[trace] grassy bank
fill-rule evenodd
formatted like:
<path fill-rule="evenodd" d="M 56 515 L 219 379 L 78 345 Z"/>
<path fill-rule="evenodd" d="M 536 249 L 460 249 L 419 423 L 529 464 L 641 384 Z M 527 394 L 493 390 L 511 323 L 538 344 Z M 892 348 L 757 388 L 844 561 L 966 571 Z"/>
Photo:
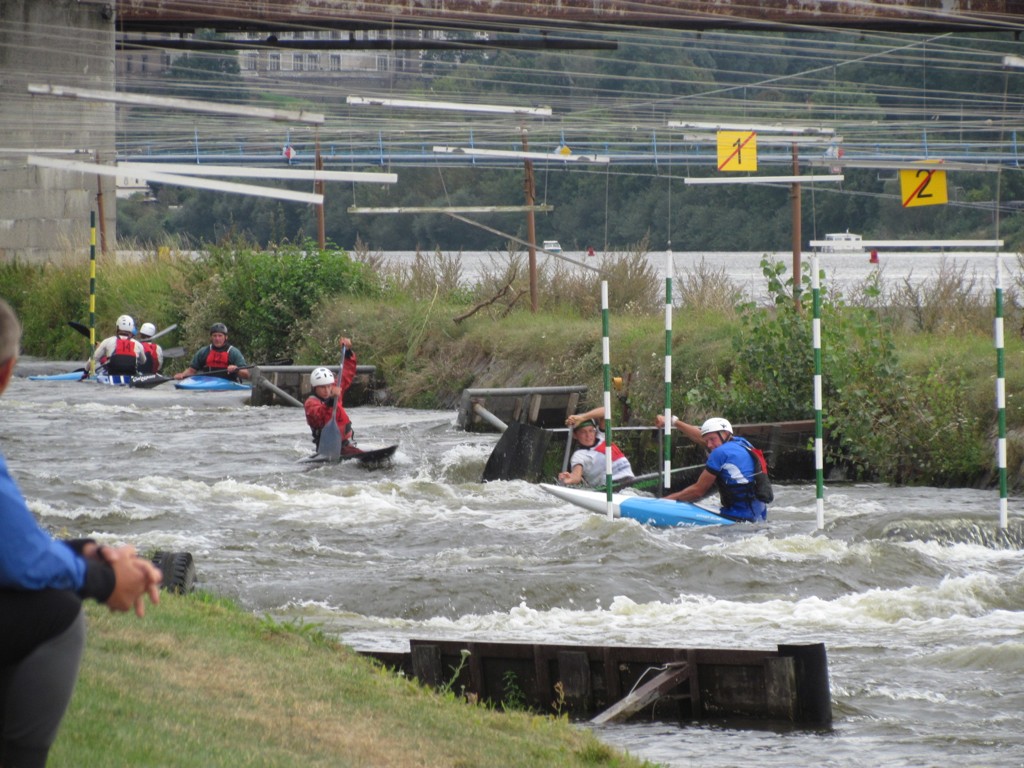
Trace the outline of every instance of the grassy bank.
<path fill-rule="evenodd" d="M 560 719 L 515 712 L 506 713 L 466 703 L 453 696 L 436 694 L 384 670 L 309 627 L 284 626 L 246 614 L 231 604 L 202 595 L 181 597 L 166 594 L 141 622 L 91 604 L 88 610 L 89 635 L 79 683 L 50 760 L 51 767 L 196 766 L 303 766 L 389 766 L 502 767 L 573 766 L 639 766 L 645 764 L 607 747 L 587 731 Z"/>
<path fill-rule="evenodd" d="M 141 263 L 102 263 L 97 280 L 98 335 L 107 335 L 116 316 L 124 312 L 162 328 L 176 322 L 180 329 L 166 341 L 193 350 L 206 343 L 210 322 L 227 322 L 233 342 L 253 363 L 286 356 L 301 364 L 335 364 L 338 336 L 352 337 L 361 363 L 375 365 L 394 405 L 450 409 L 465 388 L 584 384 L 591 390 L 583 408 L 601 403 L 602 375 L 600 281 L 610 285 L 610 346 L 613 374 L 627 383 L 621 398 L 634 422 L 647 424 L 664 407 L 664 281 L 647 263 L 645 244 L 602 258 L 600 274 L 555 268 L 540 269 L 537 312 L 531 312 L 525 256 L 514 252 L 496 255 L 472 286 L 463 277 L 458 256 L 421 253 L 412 264 L 396 265 L 365 249 L 319 251 L 310 243 L 258 251 L 233 243 L 213 248 L 200 260 L 164 253 Z M 972 272 L 949 265 L 927 284 L 886 283 L 881 272 L 872 273 L 846 296 L 830 289 L 826 273 L 822 295 L 823 395 L 827 461 L 856 479 L 949 486 L 983 486 L 995 483 L 995 356 L 992 339 L 993 301 Z M 768 301 L 757 305 L 744 300 L 726 273 L 701 266 L 674 279 L 682 304 L 673 314 L 673 410 L 693 422 L 720 413 L 739 423 L 813 418 L 813 363 L 808 264 L 799 279 L 805 308 L 796 309 L 787 265 L 763 261 Z M 82 268 L 56 265 L 42 269 L 0 264 L 0 294 L 10 299 L 25 319 L 25 353 L 67 359 L 87 355 L 88 343 L 66 325 L 89 317 Z M 1008 468 L 1011 487 L 1024 487 L 1024 379 L 1021 286 L 1013 283 L 1005 290 Z M 187 366 L 187 358 L 170 363 L 169 371 Z M 625 413 L 617 403 L 615 418 L 621 423 Z"/>

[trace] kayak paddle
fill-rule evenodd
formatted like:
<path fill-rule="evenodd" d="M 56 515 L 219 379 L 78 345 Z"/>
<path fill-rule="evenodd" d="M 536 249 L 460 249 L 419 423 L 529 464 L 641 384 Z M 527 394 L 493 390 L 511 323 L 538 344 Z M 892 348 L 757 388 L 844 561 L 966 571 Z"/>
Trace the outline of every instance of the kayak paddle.
<path fill-rule="evenodd" d="M 152 388 L 164 383 L 175 380 L 173 376 L 165 376 L 161 374 L 151 374 L 134 378 L 132 386 L 139 388 Z M 251 364 L 244 366 L 239 366 L 238 370 L 257 367 L 272 366 L 284 366 L 293 364 L 293 360 L 289 358 L 273 360 L 262 364 Z M 198 372 L 185 377 L 182 380 L 198 376 L 220 377 L 229 375 L 226 369 L 217 369 L 212 371 L 202 372 Z"/>
<path fill-rule="evenodd" d="M 71 328 L 88 338 L 90 335 L 90 331 L 89 327 L 81 323 L 70 321 L 67 323 Z M 167 327 L 163 330 L 155 334 L 147 340 L 152 341 L 169 333 L 178 327 L 177 322 Z"/>
<path fill-rule="evenodd" d="M 342 437 L 336 418 L 338 404 L 341 399 L 341 393 L 335 399 L 330 420 L 321 430 L 318 446 L 317 456 L 322 459 L 334 461 L 340 460 L 342 448 Z M 340 386 L 347 348 L 343 344 L 337 382 Z"/>

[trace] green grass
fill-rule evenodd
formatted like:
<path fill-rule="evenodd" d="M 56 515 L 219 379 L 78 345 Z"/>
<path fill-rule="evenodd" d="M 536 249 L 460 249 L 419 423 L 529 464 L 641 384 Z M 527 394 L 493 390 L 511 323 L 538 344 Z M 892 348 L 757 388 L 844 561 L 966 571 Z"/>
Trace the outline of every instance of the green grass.
<path fill-rule="evenodd" d="M 560 718 L 501 711 L 466 703 L 452 695 L 439 695 L 396 675 L 310 629 L 257 619 L 227 602 L 200 595 L 181 597 L 164 594 L 160 606 L 150 608 L 142 621 L 89 604 L 89 634 L 79 682 L 50 759 L 51 768 L 89 765 L 94 768 L 133 766 L 303 766 L 395 766 L 493 766 L 533 768 L 540 766 L 639 766 L 644 764 L 603 744 L 587 731 Z"/>

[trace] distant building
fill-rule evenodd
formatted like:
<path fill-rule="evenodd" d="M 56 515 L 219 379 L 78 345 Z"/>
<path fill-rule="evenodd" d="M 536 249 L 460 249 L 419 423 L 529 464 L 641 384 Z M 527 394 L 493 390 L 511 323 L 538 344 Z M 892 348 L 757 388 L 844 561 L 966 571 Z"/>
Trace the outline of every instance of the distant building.
<path fill-rule="evenodd" d="M 267 76 L 323 79 L 360 77 L 389 76 L 395 73 L 419 73 L 421 69 L 421 52 L 417 50 L 366 50 L 357 48 L 359 43 L 390 39 L 384 32 L 373 30 L 353 32 L 334 30 L 284 31 L 273 36 L 283 46 L 278 51 L 270 48 L 237 50 L 242 79 L 253 80 Z M 115 56 L 117 77 L 126 82 L 139 78 L 158 77 L 166 74 L 176 59 L 188 53 L 183 50 L 161 50 L 161 44 L 167 41 L 177 41 L 191 37 L 185 34 L 124 34 L 120 42 L 154 46 L 146 50 L 119 48 Z M 260 42 L 268 41 L 266 33 L 239 33 L 230 36 L 231 40 Z M 423 33 L 399 31 L 386 33 L 419 38 Z M 324 49 L 308 49 L 304 47 L 315 41 L 323 41 Z M 303 50 L 288 49 L 288 43 L 303 43 Z M 344 43 L 345 50 L 336 49 Z"/>

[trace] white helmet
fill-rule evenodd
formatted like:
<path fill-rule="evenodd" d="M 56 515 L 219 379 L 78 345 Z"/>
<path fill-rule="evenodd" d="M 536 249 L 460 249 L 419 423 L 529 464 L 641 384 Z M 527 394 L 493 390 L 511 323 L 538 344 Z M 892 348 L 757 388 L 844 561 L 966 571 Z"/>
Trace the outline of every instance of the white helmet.
<path fill-rule="evenodd" d="M 139 330 L 139 334 L 143 336 L 150 337 L 156 334 L 156 327 L 153 323 L 147 322 L 142 325 Z"/>
<path fill-rule="evenodd" d="M 127 315 L 121 315 L 116 322 L 116 327 L 118 331 L 130 333 L 135 333 L 135 323 L 132 317 Z"/>
<path fill-rule="evenodd" d="M 335 377 L 331 370 L 325 367 L 318 367 L 311 372 L 310 379 L 310 383 L 312 387 L 321 386 L 328 386 L 335 383 Z"/>
<path fill-rule="evenodd" d="M 705 421 L 700 428 L 701 437 L 710 433 L 723 431 L 732 434 L 733 430 L 730 422 L 724 418 L 714 417 Z"/>

